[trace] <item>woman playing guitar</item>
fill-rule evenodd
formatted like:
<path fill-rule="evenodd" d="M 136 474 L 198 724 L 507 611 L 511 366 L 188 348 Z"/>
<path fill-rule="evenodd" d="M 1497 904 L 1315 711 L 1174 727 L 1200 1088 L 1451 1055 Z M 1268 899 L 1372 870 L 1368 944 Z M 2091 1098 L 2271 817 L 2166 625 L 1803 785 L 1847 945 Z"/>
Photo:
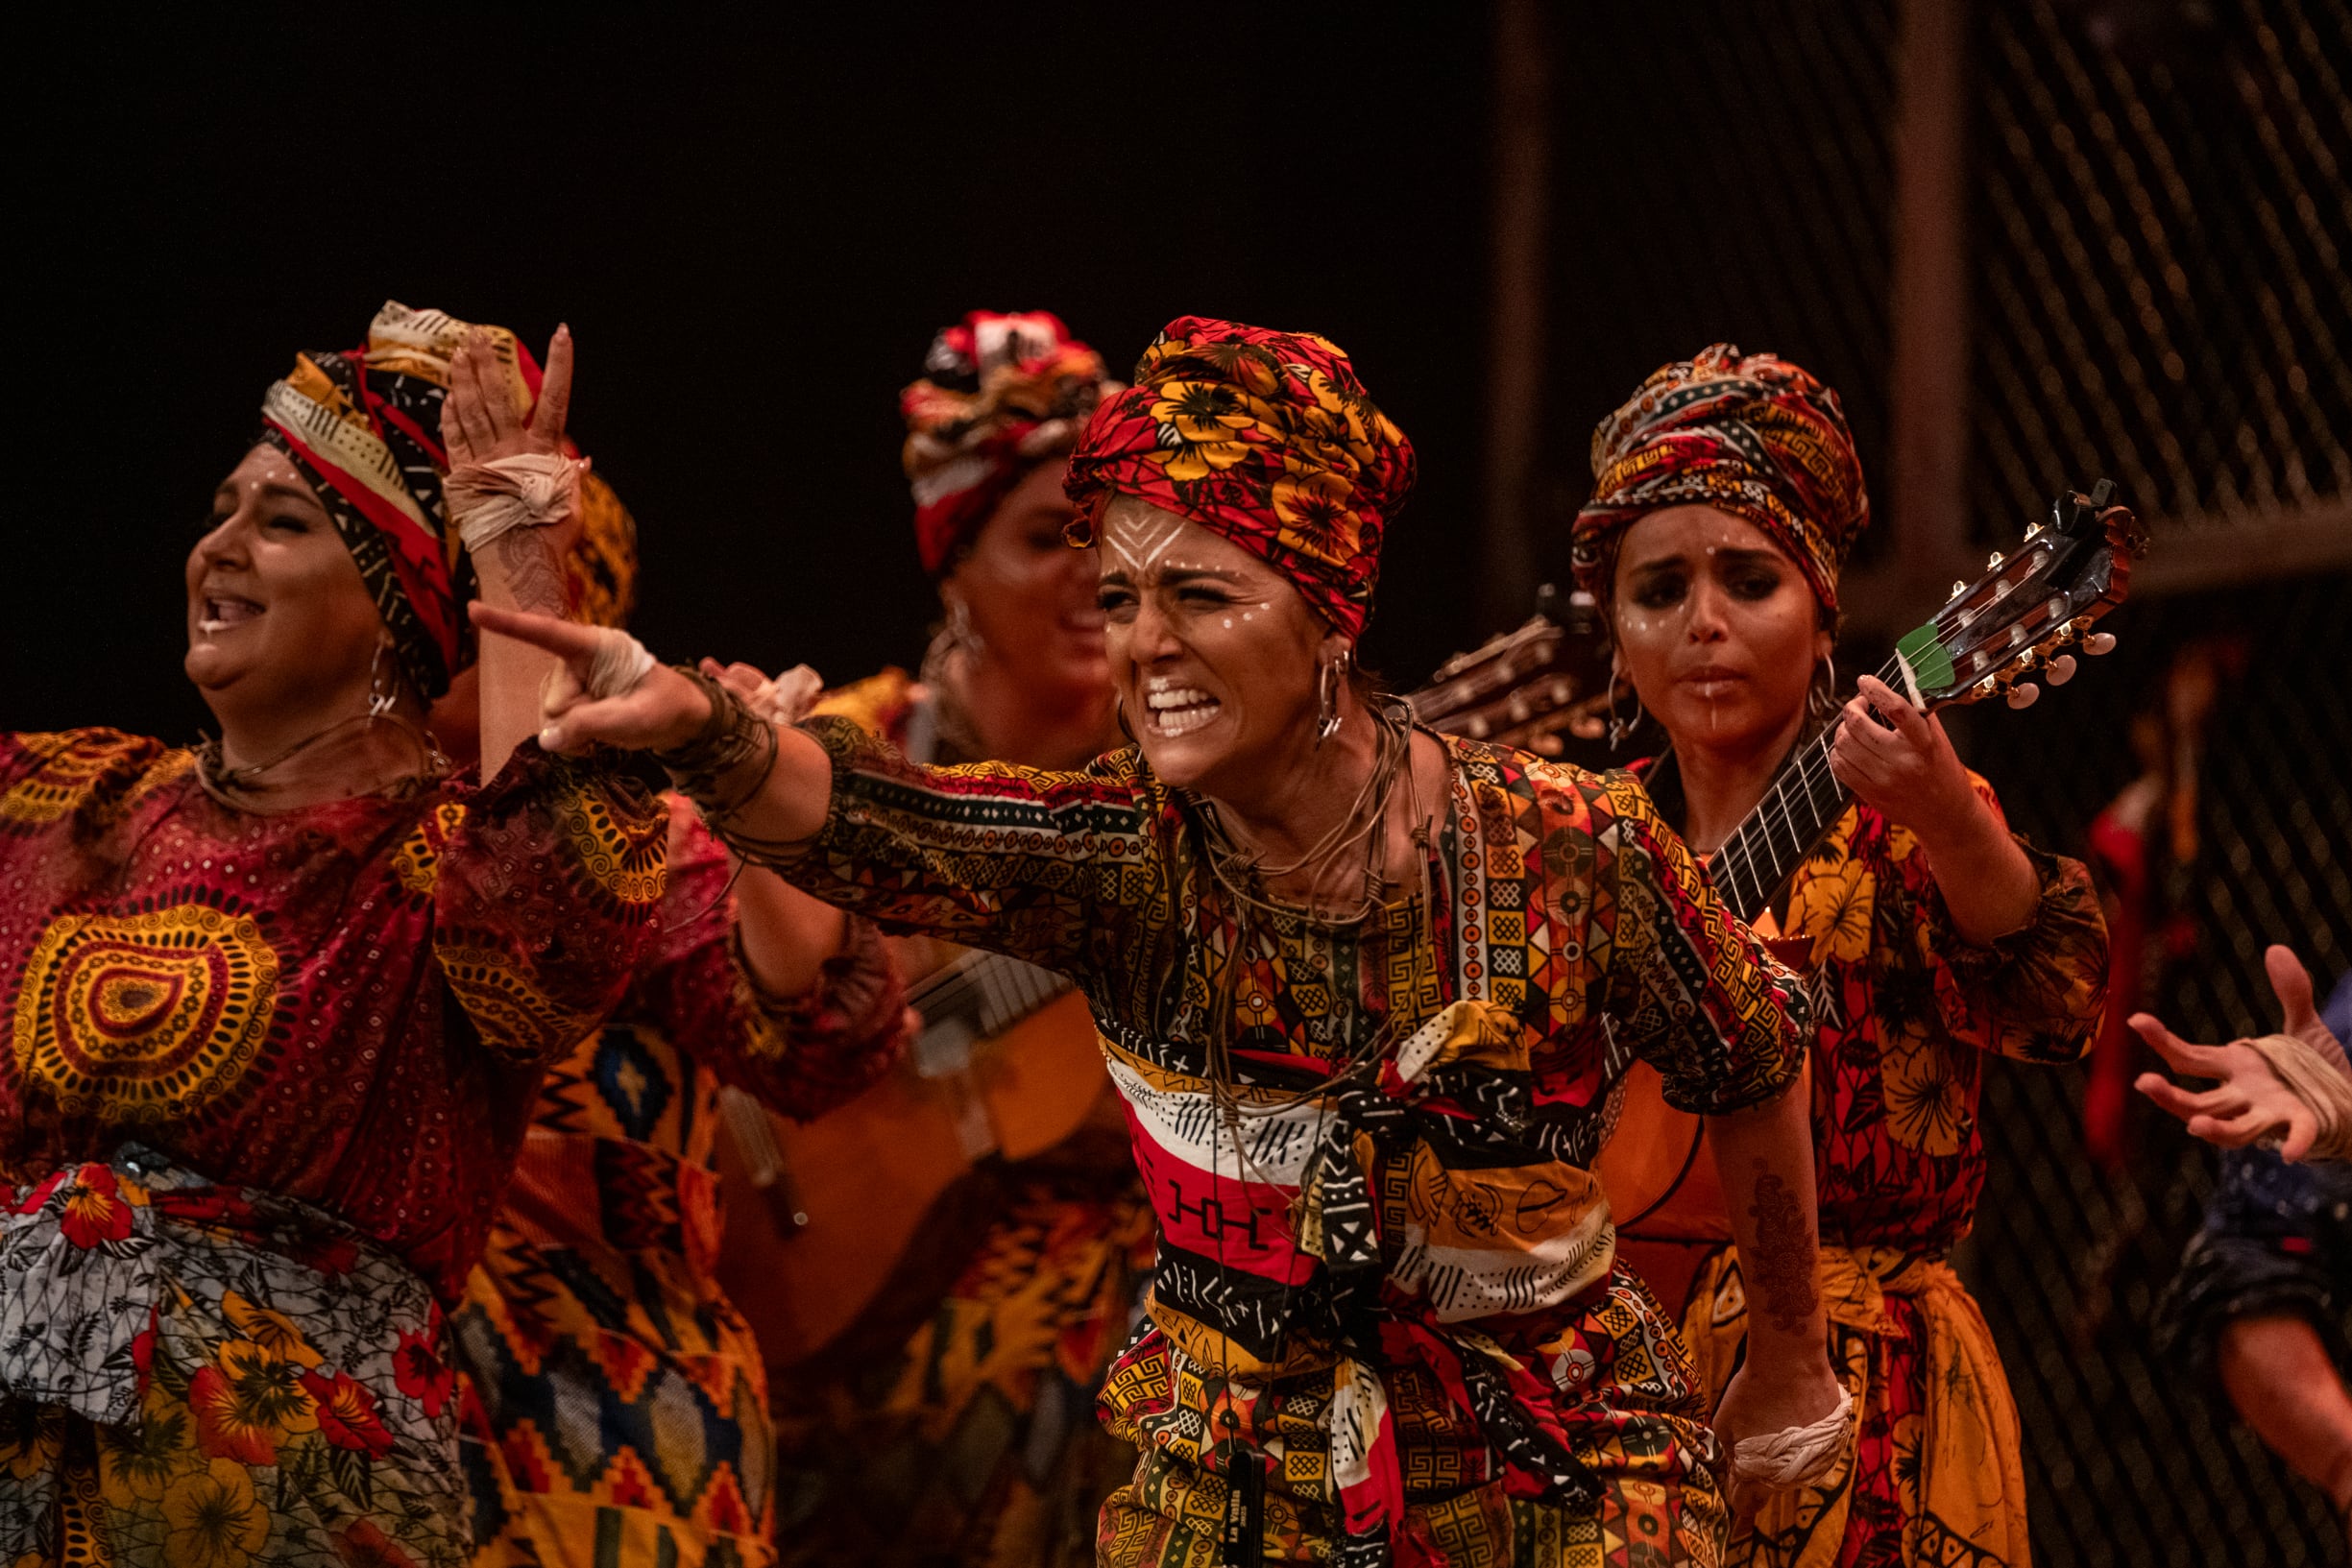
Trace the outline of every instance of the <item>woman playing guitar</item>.
<path fill-rule="evenodd" d="M 1813 846 L 1758 929 L 1786 938 L 1812 976 L 1819 1029 L 1810 1066 L 1823 1272 L 1833 1364 L 1855 1398 L 1859 1422 L 1851 1467 L 1776 1500 L 1734 1538 L 1730 1562 L 1946 1562 L 1939 1544 L 1956 1537 L 1972 1563 L 2009 1565 L 2027 1561 L 2020 1435 L 2013 1401 L 1980 1314 L 1944 1260 L 1970 1226 L 1985 1170 L 1976 1113 L 1981 1052 L 2069 1063 L 2088 1049 L 2098 1021 L 2105 962 L 2105 928 L 2083 866 L 2034 850 L 2007 832 L 1990 786 L 1960 764 L 1938 721 L 1886 683 L 1867 678 L 1841 711 L 1832 692 L 1838 570 L 1869 514 L 1859 465 L 1835 394 L 1794 364 L 1719 344 L 1655 373 L 1594 434 L 1595 493 L 1573 525 L 1577 580 L 1600 600 L 1614 648 L 1612 712 L 1628 696 L 1663 730 L 1668 748 L 1641 769 L 1661 813 L 1702 856 L 1718 852 L 1751 815 L 1777 808 L 1776 780 L 1824 726 L 1839 726 L 1827 764 L 1855 799 Z M 1720 1391 L 1743 1353 L 1747 1300 L 1738 1254 L 1723 1245 L 1698 1267 L 1684 1328 L 1709 1387 Z M 1728 1237 L 1694 1180 L 1651 1216 L 1623 1213 L 1633 1261 L 1647 1273 L 1673 1253 L 1640 1239 Z M 1704 1173 L 1684 1138 L 1650 1138 L 1646 1157 Z M 1816 824 L 1791 820 L 1776 837 L 1803 843 Z"/>

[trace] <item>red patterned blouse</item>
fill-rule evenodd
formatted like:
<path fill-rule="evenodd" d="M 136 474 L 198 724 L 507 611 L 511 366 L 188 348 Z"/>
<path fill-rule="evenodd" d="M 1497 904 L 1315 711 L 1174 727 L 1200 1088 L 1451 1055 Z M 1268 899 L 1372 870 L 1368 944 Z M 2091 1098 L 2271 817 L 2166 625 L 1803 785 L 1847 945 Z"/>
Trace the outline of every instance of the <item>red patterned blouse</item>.
<path fill-rule="evenodd" d="M 0 985 L 11 1000 L 11 1049 L 0 1057 L 0 1180 L 26 1182 L 65 1161 L 103 1158 L 128 1140 L 166 1152 L 215 1181 L 256 1187 L 319 1206 L 386 1245 L 453 1302 L 479 1248 L 547 1064 L 576 1045 L 622 997 L 652 934 L 665 882 L 666 812 L 635 784 L 526 745 L 488 785 L 450 782 L 401 800 L 371 795 L 262 816 L 224 808 L 201 787 L 190 752 L 106 729 L 0 736 Z"/>

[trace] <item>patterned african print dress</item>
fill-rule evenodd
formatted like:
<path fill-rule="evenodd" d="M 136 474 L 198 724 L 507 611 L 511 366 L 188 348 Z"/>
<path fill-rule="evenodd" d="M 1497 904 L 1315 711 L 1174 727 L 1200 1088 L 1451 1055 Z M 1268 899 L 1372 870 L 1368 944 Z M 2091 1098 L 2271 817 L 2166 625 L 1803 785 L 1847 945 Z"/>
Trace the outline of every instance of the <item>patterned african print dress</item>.
<path fill-rule="evenodd" d="M 856 1343 L 797 1368 L 776 1392 L 786 1511 L 778 1532 L 784 1561 L 794 1565 L 958 1563 L 970 1568 L 1082 1568 L 1095 1562 L 1094 1524 L 1103 1502 L 1129 1477 L 1135 1452 L 1091 1417 L 1109 1364 L 1129 1332 L 1152 1263 L 1154 1226 L 1105 1077 L 1103 1112 L 1057 1146 L 1017 1163 L 988 1158 L 934 1205 L 909 1250 L 914 1262 L 899 1271 L 855 1333 Z M 951 756 L 964 728 L 894 668 L 829 694 L 816 711 L 846 717 L 900 745 Z"/>
<path fill-rule="evenodd" d="M 683 1568 L 738 1568 L 773 1562 L 775 1458 L 765 1371 L 756 1341 L 715 1278 L 723 1218 L 715 1166 L 721 1084 L 734 1084 L 786 1114 L 806 1119 L 857 1093 L 891 1064 L 902 1037 L 903 988 L 878 929 L 856 918 L 812 990 L 787 1002 L 765 998 L 736 957 L 729 861 L 689 804 L 672 796 L 668 885 L 660 930 L 636 983 L 617 1013 L 550 1072 L 484 1254 L 450 1322 L 464 1394 L 465 1453 L 474 1491 L 477 1565 L 667 1563 Z"/>
<path fill-rule="evenodd" d="M 665 878 L 664 819 L 641 790 L 591 766 L 522 748 L 497 779 L 257 815 L 224 808 L 201 787 L 191 754 L 109 730 L 0 736 L 0 978 L 11 1001 L 11 1049 L 0 1063 L 0 1559 L 192 1565 L 463 1565 L 470 1551 L 444 1309 L 461 1296 L 544 1070 L 618 1002 L 651 930 Z"/>
<path fill-rule="evenodd" d="M 1101 1404 L 1105 1422 L 1142 1450 L 1130 1483 L 1103 1510 L 1098 1549 L 1111 1565 L 1319 1560 L 1559 1564 L 1716 1561 L 1724 1522 L 1703 1397 L 1673 1326 L 1637 1280 L 1615 1270 L 1608 1204 L 1591 1173 L 1612 1088 L 1637 1055 L 1657 1064 L 1676 1103 L 1711 1114 L 1762 1103 L 1796 1076 L 1808 1025 L 1801 991 L 1724 910 L 1637 784 L 1449 738 L 1450 782 L 1428 885 L 1351 927 L 1238 910 L 1202 859 L 1196 809 L 1126 751 L 1071 775 L 984 765 L 920 770 L 841 719 L 809 726 L 832 756 L 835 784 L 827 824 L 786 874 L 811 890 L 884 920 L 998 949 L 1073 976 L 1090 1002 L 1161 1233 L 1147 1325 L 1115 1362 Z M 1230 1101 L 1220 1105 L 1210 1068 L 1213 1047 L 1230 1058 Z"/>
<path fill-rule="evenodd" d="M 2046 1064 L 2076 1061 L 2096 1038 L 2106 978 L 2105 926 L 2086 869 L 2025 846 L 2041 884 L 2029 924 L 1986 949 L 1956 935 L 1916 836 L 1856 802 L 1794 878 L 1784 926 L 1793 938 L 1810 938 L 1819 1018 L 1810 1069 L 1824 1282 L 1834 1366 L 1861 1411 L 1852 1462 L 1824 1483 L 1776 1499 L 1733 1543 L 1731 1561 L 1769 1565 L 1960 1564 L 1973 1568 L 2023 1568 L 2028 1559 L 2021 1435 L 2013 1400 L 1983 1317 L 1946 1260 L 1970 1228 L 1986 1169 L 1977 1107 L 1984 1052 Z M 1736 1253 L 1726 1248 L 1701 1267 L 1684 1329 L 1709 1389 L 1719 1395 L 1737 1363 L 1745 1328 L 1745 1294 Z M 1990 785 L 1971 774 L 1977 794 L 2000 815 Z"/>

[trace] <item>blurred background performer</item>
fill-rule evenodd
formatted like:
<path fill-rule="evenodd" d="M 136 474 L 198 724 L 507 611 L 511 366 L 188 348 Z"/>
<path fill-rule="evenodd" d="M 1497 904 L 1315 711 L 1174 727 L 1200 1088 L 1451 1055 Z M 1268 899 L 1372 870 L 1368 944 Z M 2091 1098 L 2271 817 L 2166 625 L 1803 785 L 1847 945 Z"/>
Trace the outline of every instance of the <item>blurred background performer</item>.
<path fill-rule="evenodd" d="M 142 1564 L 461 1562 L 470 1545 L 444 1310 L 460 1299 L 546 1065 L 570 1048 L 618 1002 L 653 930 L 663 875 L 665 816 L 643 792 L 589 761 L 550 756 L 527 741 L 544 655 L 497 638 L 481 648 L 489 783 L 450 778 L 421 725 L 471 651 L 458 535 L 473 520 L 443 482 L 449 453 L 557 480 L 493 546 L 467 553 L 487 600 L 559 615 L 570 337 L 558 331 L 546 378 L 511 334 L 387 303 L 357 350 L 302 355 L 265 396 L 261 436 L 221 484 L 186 560 L 187 671 L 222 729 L 194 752 L 100 729 L 0 739 L 0 978 L 17 1018 L 17 1049 L 0 1056 L 0 1171 L 20 1187 L 0 1214 L 0 1560 Z"/>
<path fill-rule="evenodd" d="M 751 867 L 731 881 L 729 859 L 688 803 L 669 795 L 668 875 L 656 935 L 619 1009 L 549 1072 L 501 1206 L 450 1329 L 465 1385 L 464 1435 L 480 1568 L 618 1561 L 754 1567 L 774 1561 L 775 1459 L 764 1366 L 754 1338 L 715 1279 L 724 1215 L 715 1166 L 722 1080 L 790 1116 L 808 1118 L 856 1094 L 894 1061 L 904 1035 L 903 985 L 880 932 Z M 619 628 L 633 602 L 638 560 L 634 520 L 610 487 L 593 471 L 579 475 L 578 530 L 567 556 L 571 619 Z M 432 730 L 460 766 L 472 761 L 479 689 L 469 670 L 432 711 Z"/>
<path fill-rule="evenodd" d="M 2026 1562 L 2026 1512 L 2016 1411 L 1983 1318 L 1945 1260 L 1969 1228 L 1985 1169 L 1976 1113 L 1981 1052 L 2063 1064 L 2082 1055 L 2097 1030 L 2107 954 L 2103 924 L 2085 868 L 2010 836 L 1988 784 L 1960 765 L 1939 723 L 1872 679 L 1840 712 L 1831 664 L 1839 569 L 1869 516 L 1863 477 L 1836 395 L 1797 365 L 1719 344 L 1654 373 L 1592 437 L 1595 493 L 1573 525 L 1577 576 L 1606 608 L 1618 677 L 1670 745 L 1642 774 L 1661 812 L 1700 855 L 1713 854 L 1756 808 L 1798 740 L 1842 722 L 1831 766 L 1857 798 L 1805 862 L 1762 929 L 1807 941 L 1818 1032 L 1809 1065 L 1831 1359 L 1862 1411 L 1851 1467 L 1774 1501 L 1734 1544 L 1733 1560 L 1778 1564 L 1942 1563 L 1947 1540 L 1986 1565 Z M 1738 1365 L 1749 1316 L 1740 1255 L 1726 1248 L 1699 1271 L 1684 1330 L 1712 1388 Z"/>
<path fill-rule="evenodd" d="M 2136 1086 L 2197 1135 L 2224 1149 L 2218 1185 L 2158 1313 L 2169 1345 L 2207 1379 L 2263 1441 L 2327 1495 L 2352 1541 L 2352 1350 L 2345 1334 L 2352 1310 L 2352 1131 L 2343 1119 L 2352 1098 L 2343 1043 L 2352 1040 L 2352 971 L 2341 976 L 2324 1008 L 2315 1007 L 2311 977 L 2290 949 L 2274 945 L 2266 952 L 2266 969 L 2283 1014 L 2281 1034 L 2217 1047 L 2187 1045 L 2151 1015 L 2136 1015 L 2130 1025 L 2183 1076 L 2219 1080 L 2214 1088 L 2193 1093 L 2150 1072 Z M 2275 1070 L 2286 1057 L 2299 1057 L 2302 1072 L 2282 1079 Z"/>
<path fill-rule="evenodd" d="M 922 1064 L 983 1119 L 993 1150 L 1024 1144 L 995 1114 L 1078 1128 L 1051 1147 L 1016 1161 L 984 1155 L 929 1198 L 901 1259 L 844 1339 L 780 1373 L 778 1398 L 788 1514 L 780 1539 L 789 1563 L 1091 1564 L 1096 1511 L 1132 1467 L 1133 1450 L 1103 1434 L 1092 1413 L 1104 1371 L 1131 1326 L 1150 1264 L 1152 1228 L 1114 1096 L 1082 1007 L 1068 1010 L 1066 1038 L 979 1044 L 967 1062 Z M 919 378 L 902 393 L 918 553 L 939 594 L 943 619 L 915 682 L 892 668 L 827 697 L 814 711 L 849 717 L 923 763 L 991 761 L 1069 771 L 1120 745 L 1092 560 L 1062 539 L 1075 513 L 1060 485 L 1068 454 L 1107 384 L 1101 358 L 1050 313 L 975 313 L 937 333 Z M 756 1325 L 785 1241 L 731 1248 Z M 836 1119 L 865 1119 L 885 1147 L 927 1130 L 884 1095 Z M 1003 1049 L 1028 1050 L 1020 1092 L 1053 1106 L 998 1105 L 989 1094 Z M 964 950 L 912 936 L 898 943 L 909 975 L 935 972 Z M 736 1222 L 739 1238 L 764 1240 L 750 1212 Z"/>
<path fill-rule="evenodd" d="M 1144 1449 L 1132 1480 L 1103 1510 L 1100 1560 L 1112 1564 L 1445 1561 L 1716 1560 L 1726 1520 L 1702 1395 L 1665 1314 L 1612 1260 L 1607 1205 L 1589 1170 L 1613 1080 L 1636 1054 L 1660 1065 L 1679 1102 L 1710 1116 L 1758 1306 L 1756 1346 L 1716 1417 L 1726 1439 L 1839 1438 L 1845 1422 L 1816 1288 L 1810 1135 L 1796 1086 L 1808 1029 L 1796 985 L 1720 907 L 1696 866 L 1634 785 L 1413 729 L 1398 700 L 1365 696 L 1350 675 L 1388 523 L 1412 485 L 1413 451 L 1327 340 L 1182 317 L 1145 352 L 1134 387 L 1103 402 L 1073 456 L 1068 487 L 1097 557 L 1114 685 L 1139 743 L 1077 775 L 986 765 L 923 769 L 841 719 L 779 730 L 743 706 L 754 672 L 655 672 L 618 699 L 555 703 L 542 738 L 560 749 L 600 741 L 650 748 L 708 804 L 731 845 L 874 917 L 1005 950 L 1077 977 L 1096 1017 L 1161 1230 L 1147 1330 L 1116 1362 L 1102 1402 L 1110 1427 Z M 482 612 L 481 625 L 530 639 L 585 671 L 595 642 L 562 621 Z"/>

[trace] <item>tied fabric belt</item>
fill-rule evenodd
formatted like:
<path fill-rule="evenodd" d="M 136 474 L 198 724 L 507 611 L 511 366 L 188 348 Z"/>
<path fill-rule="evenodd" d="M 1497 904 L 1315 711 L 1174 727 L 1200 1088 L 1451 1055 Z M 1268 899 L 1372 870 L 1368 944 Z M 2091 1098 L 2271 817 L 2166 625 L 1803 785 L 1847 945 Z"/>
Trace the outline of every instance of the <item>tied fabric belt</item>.
<path fill-rule="evenodd" d="M 1310 1097 L 1256 1087 L 1233 1091 L 1249 1109 L 1228 1122 L 1206 1078 L 1184 1068 L 1185 1049 L 1115 1028 L 1103 1035 L 1111 1076 L 1126 1102 L 1132 1146 L 1162 1232 L 1151 1314 L 1180 1358 L 1241 1386 L 1330 1368 L 1329 1468 L 1353 1562 L 1386 1561 L 1406 1523 L 1403 1475 L 1382 1366 L 1419 1363 L 1500 1457 L 1507 1487 L 1518 1495 L 1590 1503 L 1599 1489 L 1568 1446 L 1549 1382 L 1468 1323 L 1483 1317 L 1552 1309 L 1609 1277 L 1614 1250 L 1606 1203 L 1590 1175 L 1548 1158 L 1457 1171 L 1446 1168 L 1420 1124 L 1426 1116 L 1512 1126 L 1526 1098 L 1521 1025 L 1490 1003 L 1460 1001 L 1440 1011 L 1370 1076 Z M 1374 1172 L 1403 1171 L 1402 1235 L 1386 1234 Z M 1234 1499 L 1255 1495 L 1271 1459 L 1254 1450 L 1224 1457 L 1235 1469 Z M 1330 1353 L 1299 1365 L 1293 1335 Z"/>
<path fill-rule="evenodd" d="M 628 1140 L 563 1133 L 534 1126 L 527 1134 L 510 1184 L 503 1196 L 499 1220 L 539 1245 L 608 1248 L 621 1252 L 657 1251 L 682 1256 L 696 1277 L 709 1278 L 715 1268 L 724 1223 L 716 1174 L 664 1148 Z"/>

